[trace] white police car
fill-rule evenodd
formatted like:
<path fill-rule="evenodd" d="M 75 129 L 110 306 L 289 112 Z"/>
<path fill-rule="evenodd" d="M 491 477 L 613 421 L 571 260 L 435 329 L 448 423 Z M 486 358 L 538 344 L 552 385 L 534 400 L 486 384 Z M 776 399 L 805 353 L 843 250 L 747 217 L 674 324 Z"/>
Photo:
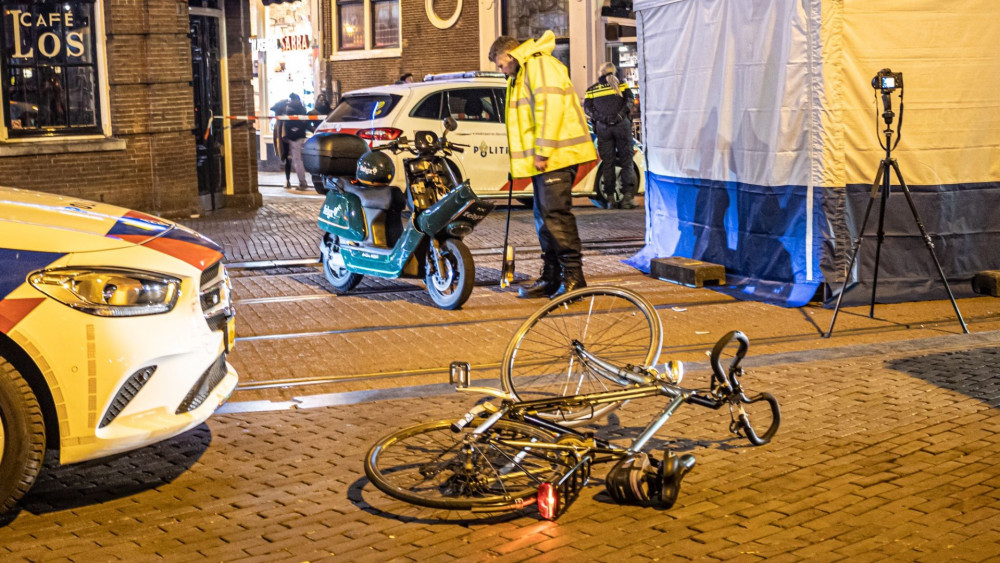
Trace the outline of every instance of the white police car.
<path fill-rule="evenodd" d="M 507 197 L 508 174 L 510 170 L 504 111 L 506 80 L 503 73 L 476 71 L 426 76 L 424 82 L 388 85 L 346 92 L 326 120 L 317 127 L 316 132 L 338 132 L 356 134 L 374 145 L 403 136 L 412 139 L 417 130 L 440 131 L 442 119 L 450 115 L 458 121 L 460 127 L 448 136 L 453 142 L 470 145 L 464 152 L 452 155 L 462 177 L 469 179 L 477 195 L 484 198 Z M 590 197 L 599 203 L 596 189 L 601 181 L 600 166 L 604 165 L 598 161 L 579 166 L 574 191 L 574 195 Z M 514 198 L 529 202 L 533 191 L 530 179 L 515 179 L 513 187 Z M 637 142 L 633 162 L 640 194 L 644 189 L 644 161 L 640 147 Z M 394 159 L 398 171 L 405 155 L 398 155 Z"/>
<path fill-rule="evenodd" d="M 0 187 L 0 515 L 10 510 L 31 485 L 40 468 L 47 447 L 57 450 L 60 464 L 79 462 L 137 448 L 174 436 L 202 423 L 231 395 L 238 377 L 226 360 L 234 335 L 231 289 L 220 246 L 198 234 L 166 220 L 106 204 Z"/>

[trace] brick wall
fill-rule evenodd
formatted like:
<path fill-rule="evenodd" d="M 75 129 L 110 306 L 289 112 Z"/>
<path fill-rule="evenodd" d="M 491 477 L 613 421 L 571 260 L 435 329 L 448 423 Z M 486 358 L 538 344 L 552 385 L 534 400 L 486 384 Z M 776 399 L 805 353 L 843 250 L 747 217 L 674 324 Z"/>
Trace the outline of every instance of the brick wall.
<path fill-rule="evenodd" d="M 355 89 L 393 83 L 404 73 L 409 72 L 418 80 L 427 74 L 475 70 L 479 67 L 478 1 L 464 0 L 461 15 L 454 26 L 445 30 L 437 29 L 426 17 L 424 0 L 401 0 L 402 53 L 400 57 L 344 61 L 326 61 L 325 71 L 330 79 L 340 81 L 341 93 Z M 436 0 L 432 3 L 439 17 L 446 18 L 454 12 L 458 0 Z M 332 24 L 324 26 L 324 52 L 328 55 L 333 52 Z M 331 7 L 322 1 L 324 22 L 331 22 Z"/>
<path fill-rule="evenodd" d="M 191 59 L 187 0 L 103 0 L 112 138 L 124 142 L 110 148 L 107 143 L 91 144 L 75 142 L 63 149 L 51 148 L 34 154 L 0 157 L 0 174 L 3 184 L 107 202 L 170 217 L 187 216 L 200 211 L 195 152 L 193 94 L 191 84 Z M 244 46 L 249 35 L 249 14 L 246 0 L 226 0 L 231 102 L 235 108 L 246 108 L 253 92 L 249 80 L 249 52 Z M 227 204 L 252 208 L 261 205 L 256 180 L 256 146 L 246 127 L 232 131 L 235 197 L 227 198 Z"/>

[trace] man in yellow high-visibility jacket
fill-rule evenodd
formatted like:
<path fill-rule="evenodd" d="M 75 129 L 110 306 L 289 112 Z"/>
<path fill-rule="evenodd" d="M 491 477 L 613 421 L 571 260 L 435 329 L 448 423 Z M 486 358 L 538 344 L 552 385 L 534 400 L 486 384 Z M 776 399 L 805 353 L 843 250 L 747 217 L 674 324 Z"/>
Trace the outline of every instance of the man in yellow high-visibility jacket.
<path fill-rule="evenodd" d="M 575 219 L 572 212 L 572 190 L 578 165 L 597 158 L 583 111 L 565 66 L 551 55 L 556 43 L 552 31 L 546 31 L 538 40 L 530 39 L 522 44 L 510 36 L 500 36 L 491 46 L 489 57 L 508 77 L 506 100 L 506 122 L 512 178 L 531 178 L 534 191 L 534 212 L 535 224 L 543 254 L 543 267 L 541 275 L 533 284 L 519 288 L 519 298 L 555 297 L 586 285 L 582 265 L 581 244 Z"/>

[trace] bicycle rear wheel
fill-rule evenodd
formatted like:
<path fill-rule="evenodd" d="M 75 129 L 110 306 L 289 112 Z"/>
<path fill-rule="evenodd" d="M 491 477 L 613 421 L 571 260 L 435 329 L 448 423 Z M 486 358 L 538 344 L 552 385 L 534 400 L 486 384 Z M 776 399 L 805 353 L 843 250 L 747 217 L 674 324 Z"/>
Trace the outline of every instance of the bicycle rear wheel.
<path fill-rule="evenodd" d="M 556 438 L 553 434 L 535 427 L 513 421 L 501 420 L 480 437 L 472 437 L 473 424 L 457 433 L 451 430 L 452 419 L 418 425 L 404 429 L 383 438 L 371 448 L 365 460 L 365 472 L 371 482 L 380 490 L 390 496 L 415 505 L 446 510 L 497 509 L 517 508 L 531 500 L 541 482 L 554 480 L 567 468 L 559 450 L 528 447 L 524 442 L 552 444 Z"/>
<path fill-rule="evenodd" d="M 622 388 L 618 384 L 588 370 L 580 360 L 574 346 L 575 341 L 580 342 L 589 353 L 618 366 L 653 366 L 658 359 L 662 344 L 662 329 L 659 317 L 653 306 L 640 295 L 622 288 L 593 286 L 571 292 L 549 302 L 525 321 L 515 334 L 507 348 L 502 363 L 502 384 L 505 390 L 521 400 L 539 399 L 599 392 Z M 610 403 L 593 407 L 566 407 L 558 412 L 540 414 L 569 426 L 584 424 L 605 415 L 621 404 Z"/>

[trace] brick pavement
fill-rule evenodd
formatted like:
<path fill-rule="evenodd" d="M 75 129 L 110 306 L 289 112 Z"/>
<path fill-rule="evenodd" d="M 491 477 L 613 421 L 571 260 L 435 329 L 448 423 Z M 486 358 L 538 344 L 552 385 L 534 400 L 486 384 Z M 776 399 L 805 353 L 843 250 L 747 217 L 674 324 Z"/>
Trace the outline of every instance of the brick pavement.
<path fill-rule="evenodd" d="M 0 560 L 217 559 L 378 561 L 387 560 L 550 560 L 697 559 L 994 561 L 1000 550 L 1000 397 L 995 366 L 1000 363 L 996 332 L 806 353 L 754 356 L 757 365 L 745 381 L 750 388 L 774 392 L 782 401 L 784 423 L 771 445 L 755 449 L 727 436 L 727 414 L 689 406 L 681 409 L 651 444 L 696 454 L 699 463 L 687 478 L 676 506 L 671 511 L 613 505 L 601 487 L 605 467 L 596 468 L 593 482 L 557 523 L 540 521 L 532 510 L 501 516 L 441 512 L 403 505 L 375 490 L 362 474 L 363 454 L 375 437 L 412 423 L 457 415 L 474 400 L 453 393 L 306 409 L 217 415 L 201 427 L 164 443 L 100 462 L 46 469 L 23 503 L 23 511 L 0 532 Z M 614 413 L 598 431 L 611 440 L 633 435 L 654 412 L 656 401 L 646 400 Z M 687 375 L 692 386 L 706 373 L 694 370 Z"/>
<path fill-rule="evenodd" d="M 315 193 L 271 187 L 261 187 L 265 205 L 256 210 L 224 209 L 199 217 L 181 221 L 185 225 L 195 229 L 223 246 L 227 262 L 241 262 L 271 260 L 319 259 L 318 243 L 322 234 L 316 223 L 323 198 Z M 643 237 L 645 226 L 644 210 L 600 210 L 587 204 L 585 199 L 578 199 L 575 211 L 583 240 L 608 240 Z M 502 247 L 507 207 L 499 205 L 465 240 L 471 249 Z M 514 203 L 511 223 L 511 244 L 521 248 L 538 246 L 531 211 Z"/>

